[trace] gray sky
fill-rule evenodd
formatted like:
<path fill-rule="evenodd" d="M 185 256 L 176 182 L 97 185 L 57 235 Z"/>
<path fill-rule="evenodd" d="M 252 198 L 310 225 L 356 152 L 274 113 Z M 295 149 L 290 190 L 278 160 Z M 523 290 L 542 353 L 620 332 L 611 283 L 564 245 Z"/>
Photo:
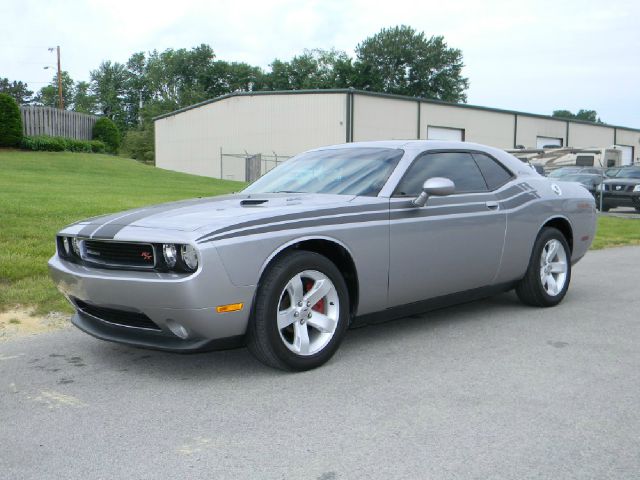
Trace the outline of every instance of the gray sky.
<path fill-rule="evenodd" d="M 307 48 L 337 48 L 351 54 L 358 42 L 386 27 L 404 23 L 430 35 L 443 35 L 449 46 L 462 49 L 465 64 L 464 75 L 470 79 L 468 103 L 545 114 L 561 108 L 575 111 L 581 108 L 595 109 L 603 120 L 609 123 L 640 128 L 640 0 L 580 1 L 515 0 L 389 1 L 288 0 L 238 1 L 172 0 L 88 0 L 84 1 L 2 0 L 0 7 L 3 29 L 0 39 L 0 76 L 28 82 L 31 89 L 36 90 L 48 82 L 53 71 L 41 67 L 55 64 L 55 54 L 47 52 L 47 46 L 61 45 L 63 69 L 68 70 L 75 80 L 88 80 L 89 72 L 105 60 L 125 62 L 133 52 L 157 49 L 191 47 L 203 43 L 211 45 L 219 59 L 241 61 L 265 67 L 276 57 L 285 60 Z"/>

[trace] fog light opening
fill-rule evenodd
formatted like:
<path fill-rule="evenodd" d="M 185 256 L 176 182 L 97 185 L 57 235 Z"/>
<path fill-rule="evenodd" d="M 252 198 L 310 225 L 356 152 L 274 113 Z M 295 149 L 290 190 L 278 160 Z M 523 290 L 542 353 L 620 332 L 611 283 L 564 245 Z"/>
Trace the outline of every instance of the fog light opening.
<path fill-rule="evenodd" d="M 189 336 L 189 331 L 182 325 L 171 319 L 167 319 L 166 323 L 171 332 L 178 337 L 182 339 L 187 339 Z"/>

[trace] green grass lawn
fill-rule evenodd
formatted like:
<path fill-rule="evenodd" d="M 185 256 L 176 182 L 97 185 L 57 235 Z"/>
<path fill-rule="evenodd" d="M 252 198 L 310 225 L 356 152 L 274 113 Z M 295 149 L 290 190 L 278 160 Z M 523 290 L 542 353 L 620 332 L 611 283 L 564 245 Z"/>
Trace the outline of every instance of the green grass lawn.
<path fill-rule="evenodd" d="M 208 178 L 162 170 L 127 159 L 113 156 L 77 153 L 27 152 L 0 149 L 0 311 L 18 305 L 35 307 L 38 314 L 53 311 L 69 311 L 69 307 L 48 278 L 47 261 L 55 250 L 55 233 L 65 225 L 89 217 L 151 204 L 194 197 L 217 195 L 239 190 L 243 187 L 242 183 Z"/>
<path fill-rule="evenodd" d="M 640 219 L 599 216 L 597 230 L 591 249 L 600 249 L 609 247 L 631 245 L 640 245 Z"/>
<path fill-rule="evenodd" d="M 41 314 L 51 311 L 69 311 L 70 307 L 54 287 L 48 276 L 46 262 L 55 251 L 54 234 L 65 225 L 84 218 L 160 202 L 202 196 L 211 196 L 239 190 L 244 184 L 166 171 L 118 157 L 102 155 L 70 153 L 26 152 L 0 149 L 0 311 L 16 306 L 33 307 Z M 640 245 L 640 220 L 600 217 L 598 223 L 598 229 L 593 248 L 633 244 Z"/>

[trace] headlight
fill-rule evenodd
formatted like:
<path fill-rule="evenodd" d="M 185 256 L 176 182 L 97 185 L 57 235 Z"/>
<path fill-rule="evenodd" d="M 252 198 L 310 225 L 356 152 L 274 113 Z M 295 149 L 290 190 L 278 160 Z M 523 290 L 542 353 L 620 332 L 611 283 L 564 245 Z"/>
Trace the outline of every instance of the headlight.
<path fill-rule="evenodd" d="M 65 256 L 69 256 L 71 252 L 71 246 L 69 237 L 63 237 L 62 240 L 64 251 Z"/>
<path fill-rule="evenodd" d="M 633 190 L 633 192 L 640 192 L 640 184 L 639 184 L 635 186 Z"/>
<path fill-rule="evenodd" d="M 184 264 L 189 270 L 194 271 L 198 268 L 198 258 L 196 250 L 193 246 L 189 245 L 182 245 L 180 249 L 180 255 L 182 260 Z"/>
<path fill-rule="evenodd" d="M 603 186 L 604 185 L 600 184 L 596 186 L 596 191 L 601 191 L 603 187 Z"/>
<path fill-rule="evenodd" d="M 80 253 L 80 242 L 77 237 L 72 237 L 71 241 L 71 245 L 74 253 L 79 257 L 81 256 Z"/>
<path fill-rule="evenodd" d="M 175 267 L 177 259 L 177 250 L 175 244 L 163 244 L 162 248 L 163 254 L 164 259 L 167 267 L 171 268 Z"/>

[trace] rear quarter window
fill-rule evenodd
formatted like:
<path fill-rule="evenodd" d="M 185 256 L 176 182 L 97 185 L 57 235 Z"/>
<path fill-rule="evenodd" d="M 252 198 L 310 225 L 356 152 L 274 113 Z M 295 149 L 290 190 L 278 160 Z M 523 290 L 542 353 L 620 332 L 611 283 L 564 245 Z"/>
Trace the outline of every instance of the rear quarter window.
<path fill-rule="evenodd" d="M 500 187 L 509 181 L 514 175 L 498 162 L 486 154 L 480 153 L 473 153 L 473 156 L 487 184 L 488 190 L 494 190 Z"/>

